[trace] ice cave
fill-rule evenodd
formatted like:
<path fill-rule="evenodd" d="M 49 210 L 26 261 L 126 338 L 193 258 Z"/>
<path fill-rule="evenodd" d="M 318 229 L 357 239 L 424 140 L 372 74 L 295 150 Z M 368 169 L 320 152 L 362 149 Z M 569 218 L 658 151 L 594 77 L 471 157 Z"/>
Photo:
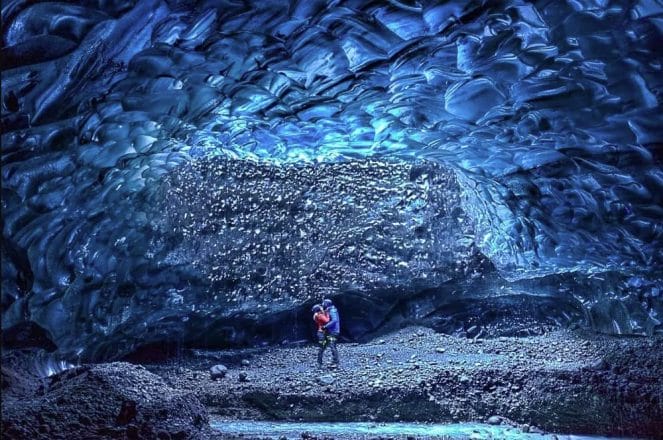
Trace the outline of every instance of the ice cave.
<path fill-rule="evenodd" d="M 3 0 L 2 5 L 1 83 L 2 245 L 2 437 L 11 439 L 432 438 L 472 439 L 663 438 L 663 0 Z M 339 330 L 313 322 L 312 307 L 324 301 L 340 316 Z"/>

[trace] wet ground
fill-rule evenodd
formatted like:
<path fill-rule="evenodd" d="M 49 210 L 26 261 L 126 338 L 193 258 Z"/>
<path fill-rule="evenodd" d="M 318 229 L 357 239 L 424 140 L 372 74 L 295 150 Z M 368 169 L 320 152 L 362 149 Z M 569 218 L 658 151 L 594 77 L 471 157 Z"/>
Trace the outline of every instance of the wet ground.
<path fill-rule="evenodd" d="M 467 439 L 540 440 L 603 440 L 609 437 L 574 435 L 562 435 L 524 432 L 522 429 L 509 426 L 495 426 L 487 424 L 472 423 L 428 424 L 400 422 L 390 423 L 359 422 L 351 423 L 308 423 L 286 422 L 212 420 L 211 427 L 221 434 L 238 437 L 287 438 L 305 438 L 311 436 L 341 438 L 353 437 L 358 438 L 403 438 L 422 437 L 454 440 Z M 609 440 L 624 440 L 625 438 L 610 437 Z"/>

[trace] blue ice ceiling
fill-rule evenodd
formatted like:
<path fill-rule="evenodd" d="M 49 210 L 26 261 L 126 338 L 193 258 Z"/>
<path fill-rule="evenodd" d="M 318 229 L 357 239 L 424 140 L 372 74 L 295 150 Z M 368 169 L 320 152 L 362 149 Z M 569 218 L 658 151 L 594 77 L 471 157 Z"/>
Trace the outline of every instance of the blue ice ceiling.
<path fill-rule="evenodd" d="M 156 0 L 68 3 L 9 1 L 2 5 L 2 105 L 3 262 L 3 315 L 10 324 L 31 319 L 49 330 L 55 340 L 66 340 L 64 321 L 80 308 L 81 295 L 95 303 L 113 301 L 111 315 L 126 315 L 111 297 L 120 287 L 145 293 L 185 287 L 186 259 L 163 249 L 181 244 L 181 238 L 164 239 L 174 219 L 162 220 L 172 175 L 187 169 L 188 197 L 192 182 L 232 187 L 234 181 L 202 175 L 192 179 L 188 163 L 215 157 L 264 164 L 265 169 L 376 159 L 433 161 L 454 173 L 460 205 L 473 229 L 457 232 L 473 243 L 508 281 L 571 273 L 593 276 L 615 272 L 625 277 L 621 284 L 605 288 L 608 298 L 629 297 L 633 304 L 607 315 L 637 313 L 633 321 L 659 320 L 663 242 L 663 172 L 661 168 L 663 63 L 663 4 L 659 1 L 395 1 L 166 1 Z M 152 273 L 163 285 L 137 282 L 140 271 Z M 365 178 L 379 187 L 401 183 Z M 120 323 L 106 323 L 102 333 L 111 334 Z M 400 206 L 385 198 L 380 208 Z"/>

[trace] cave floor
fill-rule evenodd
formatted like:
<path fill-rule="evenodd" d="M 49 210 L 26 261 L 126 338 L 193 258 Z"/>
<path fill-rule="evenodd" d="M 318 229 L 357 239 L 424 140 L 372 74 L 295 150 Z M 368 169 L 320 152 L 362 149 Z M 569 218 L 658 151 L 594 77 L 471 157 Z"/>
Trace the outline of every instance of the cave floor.
<path fill-rule="evenodd" d="M 663 430 L 663 337 L 637 338 L 603 336 L 580 331 L 561 330 L 535 337 L 474 340 L 443 335 L 426 328 L 410 327 L 365 344 L 339 343 L 341 366 L 337 369 L 316 367 L 316 345 L 223 351 L 194 350 L 172 361 L 144 365 L 151 371 L 161 376 L 176 390 L 195 394 L 208 409 L 215 423 L 231 420 L 277 420 L 305 422 L 407 422 L 444 423 L 478 421 L 499 421 L 529 431 L 659 438 Z M 223 379 L 211 380 L 209 369 L 216 364 L 224 364 L 229 370 Z M 331 353 L 325 353 L 327 363 L 331 362 Z"/>

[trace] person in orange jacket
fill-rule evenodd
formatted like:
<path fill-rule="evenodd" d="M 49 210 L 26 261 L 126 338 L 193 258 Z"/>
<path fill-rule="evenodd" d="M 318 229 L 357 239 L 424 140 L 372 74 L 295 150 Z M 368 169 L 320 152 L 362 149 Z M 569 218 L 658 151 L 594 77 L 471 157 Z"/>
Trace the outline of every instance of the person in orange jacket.
<path fill-rule="evenodd" d="M 319 346 L 317 359 L 318 367 L 322 367 L 322 362 L 323 354 L 327 345 L 327 333 L 325 329 L 325 325 L 329 322 L 330 318 L 323 308 L 321 304 L 315 304 L 312 309 L 313 315 L 313 319 L 317 326 L 316 336 Z"/>

